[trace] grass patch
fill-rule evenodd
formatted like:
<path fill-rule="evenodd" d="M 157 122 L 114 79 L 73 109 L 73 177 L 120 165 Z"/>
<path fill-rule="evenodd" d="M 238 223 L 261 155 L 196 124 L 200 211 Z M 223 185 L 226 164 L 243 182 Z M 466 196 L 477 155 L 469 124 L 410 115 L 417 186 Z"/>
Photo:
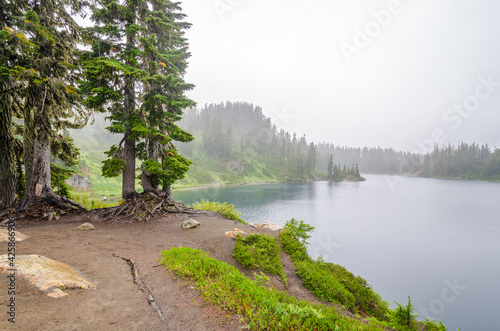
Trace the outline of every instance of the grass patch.
<path fill-rule="evenodd" d="M 103 202 L 99 195 L 95 194 L 94 197 L 92 193 L 84 192 L 71 192 L 70 197 L 72 200 L 78 203 L 83 206 L 89 210 L 103 208 L 113 207 L 121 204 L 121 200 L 116 199 L 112 201 Z"/>
<path fill-rule="evenodd" d="M 340 312 L 334 308 L 299 300 L 273 288 L 269 289 L 262 286 L 246 277 L 234 267 L 210 257 L 207 252 L 189 248 L 173 248 L 162 252 L 162 257 L 158 260 L 168 269 L 183 277 L 189 277 L 202 293 L 205 300 L 218 305 L 224 309 L 242 316 L 247 320 L 249 328 L 256 330 L 353 330 L 385 330 L 375 321 L 371 321 L 367 324 L 342 316 Z"/>
<path fill-rule="evenodd" d="M 218 202 L 211 202 L 207 200 L 202 199 L 201 202 L 194 202 L 191 206 L 196 209 L 216 212 L 229 219 L 234 220 L 238 222 L 246 225 L 248 223 L 241 218 L 241 213 L 235 210 L 235 206 L 226 202 L 222 203 Z"/>
<path fill-rule="evenodd" d="M 246 237 L 238 236 L 235 247 L 233 250 L 233 257 L 244 266 L 250 269 L 260 269 L 265 272 L 274 275 L 278 275 L 287 287 L 288 286 L 287 279 L 281 263 L 281 250 L 276 239 L 266 234 L 252 234 Z"/>
<path fill-rule="evenodd" d="M 293 219 L 285 224 L 284 230 L 280 232 L 279 238 L 285 252 L 289 254 L 293 262 L 296 273 L 302 280 L 305 287 L 321 300 L 340 303 L 353 313 L 357 313 L 361 310 L 370 315 L 375 317 L 380 320 L 387 320 L 387 315 L 389 311 L 389 304 L 381 298 L 362 277 L 357 277 L 342 266 L 324 262 L 321 258 L 314 260 L 308 255 L 305 240 L 309 237 L 306 233 L 313 230 L 302 222 Z"/>

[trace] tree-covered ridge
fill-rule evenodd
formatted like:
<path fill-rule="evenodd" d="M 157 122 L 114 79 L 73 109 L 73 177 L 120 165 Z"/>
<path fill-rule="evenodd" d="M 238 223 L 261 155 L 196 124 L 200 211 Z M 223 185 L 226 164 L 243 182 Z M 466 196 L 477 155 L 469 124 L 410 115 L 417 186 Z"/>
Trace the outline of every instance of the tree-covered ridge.
<path fill-rule="evenodd" d="M 315 145 L 307 142 L 305 136 L 299 137 L 295 134 L 291 135 L 283 129 L 279 130 L 263 113 L 261 108 L 248 103 L 241 102 L 235 103 L 228 102 L 216 105 L 212 104 L 199 109 L 187 111 L 185 116 L 181 122 L 182 126 L 192 131 L 202 140 L 203 152 L 221 161 L 229 161 L 234 159 L 257 160 L 266 165 L 262 171 L 264 175 L 278 174 L 285 180 L 311 179 L 311 174 L 316 168 L 316 160 L 317 154 Z M 187 153 L 192 153 L 193 148 L 188 145 L 181 145 L 180 149 Z M 247 162 L 247 167 L 252 167 L 251 163 Z"/>
<path fill-rule="evenodd" d="M 222 162 L 238 159 L 245 160 L 257 160 L 263 165 L 262 172 L 285 179 L 310 179 L 319 174 L 315 170 L 326 174 L 325 179 L 342 180 L 346 177 L 361 177 L 359 173 L 392 174 L 405 174 L 432 177 L 453 177 L 458 178 L 496 180 L 500 179 L 499 148 L 462 143 L 458 146 L 436 147 L 431 153 L 423 154 L 398 151 L 391 148 L 371 147 L 356 148 L 336 145 L 332 143 L 309 143 L 304 136 L 298 138 L 296 134 L 291 134 L 283 129 L 279 130 L 263 113 L 261 108 L 245 102 L 224 102 L 226 103 L 205 105 L 203 108 L 187 111 L 181 125 L 194 133 L 202 142 L 202 152 Z M 193 156 L 201 151 L 196 152 L 193 144 L 180 144 L 180 149 L 188 155 Z M 251 162 L 243 162 L 251 168 Z"/>

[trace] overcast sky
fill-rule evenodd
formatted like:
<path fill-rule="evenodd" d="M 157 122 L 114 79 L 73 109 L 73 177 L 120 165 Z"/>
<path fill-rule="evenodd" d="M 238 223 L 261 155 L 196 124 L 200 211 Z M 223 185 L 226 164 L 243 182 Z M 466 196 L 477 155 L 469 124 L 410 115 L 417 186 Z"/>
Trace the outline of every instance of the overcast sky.
<path fill-rule="evenodd" d="M 277 126 L 307 137 L 308 141 L 329 141 L 335 144 L 354 146 L 381 146 L 413 151 L 426 151 L 431 141 L 441 144 L 476 141 L 500 147 L 500 0 L 391 1 L 387 0 L 315 0 L 307 1 L 285 0 L 184 0 L 183 8 L 193 26 L 188 33 L 192 55 L 186 80 L 197 87 L 188 95 L 201 105 L 229 100 L 249 102 L 262 107 L 265 114 L 273 119 Z"/>

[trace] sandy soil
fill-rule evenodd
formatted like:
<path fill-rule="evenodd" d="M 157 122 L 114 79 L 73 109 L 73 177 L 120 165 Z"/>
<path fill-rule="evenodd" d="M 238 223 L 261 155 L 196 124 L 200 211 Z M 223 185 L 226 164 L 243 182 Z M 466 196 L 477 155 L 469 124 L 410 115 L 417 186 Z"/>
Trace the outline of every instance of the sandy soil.
<path fill-rule="evenodd" d="M 69 295 L 58 299 L 52 298 L 18 277 L 16 299 L 16 324 L 8 323 L 5 311 L 1 313 L 0 329 L 5 330 L 222 330 L 242 330 L 246 325 L 238 316 L 222 311 L 216 306 L 205 303 L 198 292 L 183 280 L 179 279 L 159 265 L 158 260 L 162 251 L 174 247 L 190 247 L 209 251 L 212 257 L 232 264 L 253 279 L 254 270 L 247 270 L 231 257 L 234 240 L 225 237 L 224 233 L 236 227 L 248 233 L 267 233 L 276 237 L 279 233 L 269 230 L 252 228 L 216 215 L 195 215 L 173 214 L 168 217 L 156 219 L 146 223 L 124 224 L 109 224 L 84 216 L 68 216 L 57 221 L 40 223 L 34 222 L 18 222 L 17 229 L 31 238 L 16 244 L 16 255 L 39 254 L 72 266 L 83 276 L 98 286 L 93 290 L 66 290 Z M 277 277 L 271 277 L 271 284 L 301 299 L 320 302 L 302 286 L 300 279 L 295 274 L 289 257 L 283 253 L 282 260 L 289 284 L 287 290 Z M 164 316 L 163 320 L 148 301 L 148 296 L 134 282 L 130 265 L 124 260 L 113 255 L 113 253 L 135 261 L 141 280 L 154 297 Z M 4 310 L 10 297 L 7 293 L 8 283 L 5 274 L 0 280 L 0 304 Z M 181 230 L 180 223 L 189 218 L 193 218 L 201 223 L 201 227 L 190 230 Z M 96 226 L 96 231 L 76 231 L 76 227 L 85 222 L 90 222 Z M 3 243 L 5 251 L 7 246 Z"/>

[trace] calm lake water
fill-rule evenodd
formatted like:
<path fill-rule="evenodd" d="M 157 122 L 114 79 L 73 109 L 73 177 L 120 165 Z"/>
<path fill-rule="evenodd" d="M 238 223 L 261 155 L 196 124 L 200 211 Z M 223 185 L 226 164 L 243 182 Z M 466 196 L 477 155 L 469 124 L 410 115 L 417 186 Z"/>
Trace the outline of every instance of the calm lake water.
<path fill-rule="evenodd" d="M 500 330 L 500 183 L 431 179 L 376 175 L 365 175 L 368 181 L 356 183 L 340 183 L 318 182 L 303 184 L 270 184 L 215 188 L 173 193 L 175 198 L 187 203 L 206 199 L 229 202 L 235 205 L 246 221 L 259 223 L 269 221 L 282 225 L 291 218 L 301 219 L 316 227 L 310 242 L 309 252 L 313 257 L 321 256 L 327 261 L 342 265 L 355 274 L 363 276 L 389 303 L 395 301 L 405 304 L 409 294 L 421 320 L 427 317 L 437 320 L 441 319 L 449 330 L 475 331 L 480 330 Z"/>

